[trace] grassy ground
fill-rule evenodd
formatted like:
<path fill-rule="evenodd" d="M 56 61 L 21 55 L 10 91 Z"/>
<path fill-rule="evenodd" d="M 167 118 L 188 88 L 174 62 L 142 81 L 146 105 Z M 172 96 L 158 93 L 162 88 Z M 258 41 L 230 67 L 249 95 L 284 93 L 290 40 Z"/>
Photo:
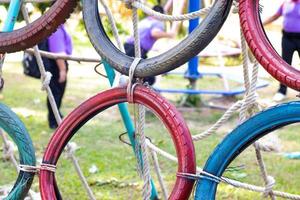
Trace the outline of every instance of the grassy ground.
<path fill-rule="evenodd" d="M 137 177 L 135 160 L 131 148 L 119 141 L 118 136 L 125 131 L 116 108 L 110 108 L 90 121 L 77 133 L 73 139 L 80 147 L 76 153 L 85 175 L 95 194 L 98 199 L 138 199 L 143 184 Z M 52 132 L 47 126 L 46 119 L 45 93 L 40 90 L 40 81 L 23 76 L 20 63 L 7 63 L 4 68 L 5 88 L 2 94 L 1 101 L 11 107 L 21 118 L 29 130 L 36 149 L 36 157 L 40 160 Z M 62 111 L 66 115 L 79 104 L 89 97 L 101 90 L 108 88 L 107 80 L 96 75 L 93 71 L 93 65 L 80 65 L 72 63 L 70 69 L 68 86 L 66 95 L 64 99 Z M 300 162 L 296 160 L 288 160 L 275 153 L 264 154 L 269 173 L 275 177 L 277 182 L 275 188 L 289 192 L 298 192 L 299 179 L 293 177 L 299 177 Z M 87 199 L 84 191 L 70 161 L 63 155 L 58 164 L 57 179 L 62 193 L 65 199 Z M 251 147 L 236 160 L 230 167 L 245 166 L 226 173 L 226 176 L 239 180 L 261 185 L 263 184 L 255 158 L 255 153 Z M 201 106 L 199 109 L 190 110 L 182 112 L 193 135 L 205 130 L 224 113 L 218 110 L 210 110 Z M 237 125 L 237 114 L 212 137 L 196 143 L 197 160 L 198 166 L 203 166 L 206 160 L 213 149 L 222 139 L 226 133 Z M 153 142 L 160 147 L 174 154 L 171 140 L 159 120 L 152 115 L 147 115 L 146 134 L 151 137 Z M 294 134 L 300 131 L 299 126 L 292 125 L 277 132 L 282 141 L 284 151 L 297 151 L 300 147 L 300 139 Z M 262 195 L 221 184 L 218 195 L 218 199 L 249 199 L 260 198 Z M 2 160 L 0 161 L 1 174 L 0 185 L 7 184 L 12 184 L 16 177 L 15 173 L 11 164 Z M 159 156 L 164 178 L 170 189 L 175 176 L 176 165 Z M 161 85 L 184 87 L 187 82 L 175 76 L 164 77 Z M 201 88 L 214 88 L 221 87 L 220 80 L 210 78 L 198 83 Z M 259 92 L 264 97 L 270 96 L 270 87 Z M 94 165 L 98 168 L 98 173 L 89 173 L 89 168 Z M 181 96 L 167 96 L 175 103 Z M 33 185 L 33 190 L 38 190 L 38 184 L 36 181 Z"/>

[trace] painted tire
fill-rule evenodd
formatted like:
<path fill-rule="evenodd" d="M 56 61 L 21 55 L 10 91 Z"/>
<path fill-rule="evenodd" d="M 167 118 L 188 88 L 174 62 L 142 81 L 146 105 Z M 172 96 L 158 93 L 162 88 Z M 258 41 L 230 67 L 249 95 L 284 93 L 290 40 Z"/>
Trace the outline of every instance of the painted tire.
<path fill-rule="evenodd" d="M 226 19 L 231 8 L 232 0 L 216 0 L 210 12 L 194 31 L 184 39 L 177 45 L 168 51 L 155 57 L 141 60 L 135 71 L 135 77 L 144 78 L 142 77 L 155 76 L 170 71 L 184 64 L 191 58 L 198 55 L 200 51 L 204 49 L 212 40 L 216 36 Z M 117 49 L 106 34 L 98 11 L 98 0 L 83 0 L 83 15 L 85 23 L 85 26 L 91 42 L 101 57 L 106 61 L 115 69 L 121 73 L 128 75 L 129 68 L 133 61 L 133 58 L 126 55 Z"/>
<path fill-rule="evenodd" d="M 299 91 L 300 89 L 300 71 L 286 63 L 276 51 L 271 44 L 267 37 L 265 33 L 260 19 L 259 8 L 259 0 L 240 0 L 239 7 L 240 21 L 242 29 L 250 49 L 258 61 L 272 76 L 283 84 L 289 87 Z"/>
<path fill-rule="evenodd" d="M 0 103 L 0 126 L 10 137 L 14 141 L 18 148 L 19 154 L 20 164 L 24 165 L 35 166 L 36 164 L 35 151 L 30 137 L 24 125 L 17 115 L 9 108 L 3 104 Z M 30 188 L 35 174 L 27 172 L 20 171 L 16 182 L 13 188 L 9 194 L 5 199 L 8 200 L 15 200 L 24 199 L 28 192 Z"/>
<path fill-rule="evenodd" d="M 300 102 L 290 102 L 292 103 L 282 104 L 264 111 L 254 116 L 248 120 L 243 123 L 230 133 L 216 148 L 209 158 L 205 165 L 204 170 L 218 177 L 221 177 L 228 165 L 245 149 L 255 141 L 274 130 L 293 123 L 300 122 Z M 200 200 L 210 200 L 215 199 L 218 184 L 216 182 L 206 179 L 202 179 L 198 181 L 196 188 L 196 194 L 195 199 Z"/>
<path fill-rule="evenodd" d="M 28 25 L 20 29 L 9 32 L 0 32 L 0 53 L 10 53 L 23 50 L 27 48 L 31 47 L 37 44 L 50 35 L 54 32 L 60 24 L 63 24 L 73 11 L 77 4 L 77 0 L 56 0 L 55 4 L 50 7 L 48 11 L 36 20 Z"/>
<path fill-rule="evenodd" d="M 134 102 L 144 105 L 156 114 L 164 124 L 168 130 L 172 138 L 176 151 L 178 159 L 178 172 L 195 173 L 196 169 L 194 149 L 193 143 L 188 129 L 182 117 L 175 107 L 158 94 L 147 88 L 141 86 L 137 86 L 134 92 Z M 127 97 L 126 88 L 115 88 L 98 94 L 86 101 L 67 116 L 55 132 L 50 141 L 44 155 L 43 162 L 56 165 L 57 162 L 64 148 L 79 128 L 96 115 L 106 109 L 117 104 L 125 102 Z M 52 200 L 56 199 L 57 189 L 54 173 L 52 172 L 41 170 L 40 175 L 40 188 L 42 199 L 47 200 Z M 193 187 L 194 181 L 188 180 L 177 176 L 175 184 L 169 199 L 176 199 L 180 200 L 184 199 L 188 199 Z"/>

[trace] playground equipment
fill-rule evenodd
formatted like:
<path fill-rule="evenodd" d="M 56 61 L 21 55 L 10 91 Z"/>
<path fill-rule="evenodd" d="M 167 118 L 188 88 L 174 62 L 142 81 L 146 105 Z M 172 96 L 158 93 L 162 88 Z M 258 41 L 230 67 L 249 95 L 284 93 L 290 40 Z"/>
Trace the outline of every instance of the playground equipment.
<path fill-rule="evenodd" d="M 174 106 L 170 104 L 164 99 L 150 89 L 137 85 L 132 95 L 133 103 L 146 106 L 159 117 L 168 129 L 172 137 L 178 158 L 178 172 L 195 172 L 195 164 L 194 149 L 191 137 L 187 127 L 184 122 L 181 116 Z M 71 113 L 68 116 L 54 134 L 50 142 L 44 155 L 43 162 L 56 165 L 62 151 L 75 132 L 85 123 L 94 116 L 105 109 L 114 105 L 128 101 L 126 88 L 115 88 L 111 90 L 108 90 L 93 97 L 86 101 Z M 43 199 L 55 199 L 53 195 L 55 193 L 53 185 L 55 185 L 55 179 L 54 174 L 49 171 L 43 170 L 40 175 L 40 186 L 41 194 Z M 170 194 L 169 199 L 188 199 L 193 187 L 193 182 L 180 177 L 177 177 L 175 185 Z M 142 143 L 142 149 L 145 144 Z"/>
<path fill-rule="evenodd" d="M 46 74 L 43 64 L 41 60 L 41 54 L 48 57 L 53 58 L 67 59 L 74 60 L 79 61 L 77 60 L 83 61 L 87 59 L 81 59 L 75 58 L 71 56 L 65 56 L 42 52 L 38 51 L 38 47 L 34 47 L 34 50 L 27 50 L 32 53 L 36 56 L 43 79 L 49 79 L 48 74 Z M 136 152 L 135 148 L 134 129 L 133 124 L 130 118 L 126 104 L 119 104 L 119 106 L 124 122 L 126 128 L 129 135 L 130 140 L 132 143 L 133 148 Z M 84 177 L 82 172 L 80 170 L 78 163 L 72 153 L 70 154 L 76 169 L 90 198 L 94 199 L 93 193 L 91 191 Z M 111 70 L 109 64 L 104 64 L 108 77 L 110 81 L 111 85 L 113 85 L 115 74 L 113 70 Z M 157 193 L 154 185 L 151 180 L 152 187 L 151 199 L 157 199 Z M 23 4 L 22 10 L 25 18 L 29 23 L 29 18 L 27 12 L 26 7 Z M 18 4 L 10 4 L 10 9 L 18 9 L 21 8 L 16 5 Z M 191 185 L 189 190 L 188 188 L 183 196 L 188 196 L 191 190 Z M 36 167 L 32 166 L 27 166 L 29 169 L 30 167 L 32 171 L 36 171 Z M 61 121 L 60 116 L 55 114 L 59 124 Z M 50 88 L 47 88 L 47 92 L 50 93 L 50 101 L 51 99 L 51 92 Z M 59 197 L 60 195 L 57 190 L 54 196 Z M 53 110 L 58 113 L 56 106 L 54 104 Z M 47 167 L 52 170 L 49 170 L 53 172 L 54 168 L 50 166 Z M 179 181 L 179 186 L 184 183 L 181 181 Z M 5 23 L 13 23 L 8 21 Z M 48 87 L 46 83 L 44 87 Z M 14 28 L 11 25 L 10 28 Z M 189 167 L 193 165 L 189 164 Z M 52 103 L 55 104 L 53 100 Z M 90 59 L 87 61 L 91 61 Z M 139 157 L 139 153 L 137 156 Z M 192 159 L 190 163 L 192 163 Z M 193 156 L 190 157 L 193 158 Z M 40 169 L 43 170 L 43 168 Z M 192 169 L 188 168 L 186 169 Z M 94 61 L 96 60 L 91 60 Z M 189 184 L 191 183 L 186 183 Z"/>
<path fill-rule="evenodd" d="M 214 190 L 219 182 L 224 182 L 234 186 L 260 192 L 274 199 L 277 196 L 293 199 L 300 199 L 299 195 L 293 195 L 273 190 L 274 183 L 274 179 L 270 178 L 265 168 L 261 154 L 262 150 L 267 151 L 271 151 L 259 142 L 254 143 L 257 158 L 265 186 L 261 187 L 248 184 L 225 178 L 220 177 L 226 167 L 232 159 L 246 147 L 271 130 L 276 129 L 286 124 L 298 122 L 299 102 L 296 102 L 275 107 L 259 114 L 247 120 L 248 116 L 254 114 L 254 111 L 257 107 L 255 91 L 257 86 L 257 80 L 258 66 L 256 62 L 252 69 L 252 77 L 249 76 L 249 66 L 245 64 L 248 58 L 244 39 L 242 35 L 242 42 L 244 65 L 244 81 L 246 92 L 244 99 L 237 102 L 209 129 L 201 134 L 195 135 L 191 138 L 195 141 L 208 137 L 224 124 L 235 111 L 240 110 L 240 122 L 246 121 L 236 128 L 217 148 L 215 152 L 208 161 L 204 170 L 197 168 L 198 174 L 194 173 L 194 166 L 187 167 L 189 159 L 194 157 L 180 152 L 186 152 L 193 153 L 189 134 L 179 135 L 180 130 L 187 134 L 187 130 L 180 116 L 172 106 L 152 91 L 142 86 L 137 85 L 132 82 L 135 74 L 135 69 L 141 68 L 139 64 L 140 59 L 136 58 L 129 60 L 127 69 L 122 69 L 130 75 L 130 80 L 128 88 L 116 88 L 102 93 L 92 98 L 82 105 L 87 106 L 87 110 L 78 108 L 61 124 L 50 143 L 43 160 L 51 163 L 48 167 L 41 170 L 41 190 L 43 194 L 43 198 L 48 198 L 52 199 L 59 198 L 58 189 L 53 176 L 56 166 L 57 159 L 70 138 L 75 133 L 82 123 L 91 118 L 97 112 L 111 105 L 127 101 L 131 102 L 135 102 L 149 106 L 164 120 L 175 140 L 179 154 L 185 156 L 177 158 L 160 149 L 143 137 L 143 120 L 144 112 L 143 107 L 139 106 L 139 127 L 138 131 L 140 140 L 141 157 L 139 152 L 135 154 L 143 163 L 142 167 L 144 183 L 143 199 L 149 199 L 151 195 L 150 190 L 150 178 L 147 172 L 147 147 L 151 150 L 163 155 L 171 160 L 175 162 L 179 162 L 179 166 L 185 166 L 185 170 L 178 168 L 177 179 L 179 186 L 187 186 L 186 192 L 176 191 L 176 186 L 174 192 L 170 195 L 184 195 L 183 198 L 187 197 L 193 180 L 200 179 L 196 194 L 196 198 L 200 198 L 209 199 L 214 197 Z M 134 14 L 134 20 L 136 20 L 136 8 L 133 6 L 143 5 L 138 2 L 131 2 Z M 227 5 L 224 1 L 219 1 L 213 5 L 219 5 L 221 10 L 222 6 Z M 203 184 L 205 188 L 210 185 L 213 186 L 211 191 L 202 190 Z M 45 71 L 40 67 L 42 77 L 46 77 Z M 39 57 L 38 50 L 39 49 L 35 48 L 36 56 Z M 30 169 L 35 171 L 36 167 L 32 165 Z M 90 11 L 85 5 L 85 13 Z M 186 145 L 181 146 L 183 141 L 187 141 Z M 219 166 L 218 171 L 215 171 L 215 166 Z M 140 74 L 141 78 L 148 74 Z M 138 48 L 135 55 L 139 56 Z M 208 16 L 217 15 L 216 12 Z M 174 127 L 175 124 L 182 128 Z M 90 1 L 91 0 L 85 0 L 84 3 Z M 220 156 L 225 158 L 220 160 Z M 91 195 L 89 199 L 94 199 Z M 62 120 L 58 117 L 59 122 Z"/>
<path fill-rule="evenodd" d="M 248 60 L 246 44 L 243 35 L 241 35 L 243 54 L 243 70 L 245 89 L 245 95 L 244 99 L 235 103 L 211 128 L 201 134 L 193 136 L 194 141 L 196 141 L 207 137 L 217 130 L 235 111 L 241 109 L 240 116 L 240 122 L 245 121 L 250 116 L 254 114 L 254 111 L 257 107 L 255 91 L 257 87 L 258 63 L 255 62 L 252 69 L 251 78 L 249 76 Z M 264 192 L 266 196 L 270 196 L 273 200 L 275 196 L 279 196 L 287 198 L 298 199 L 299 195 L 292 195 L 283 192 L 273 191 L 274 181 L 268 174 L 265 168 L 261 153 L 261 151 L 272 151 L 277 148 L 265 146 L 259 141 L 254 143 L 255 149 L 258 163 L 259 163 L 261 174 L 264 181 L 265 187 L 261 187 L 239 182 L 237 181 L 226 178 L 216 178 L 215 175 L 201 169 L 197 167 L 199 175 L 179 173 L 178 176 L 193 180 L 198 179 L 209 180 L 215 184 L 221 181 L 233 185 L 233 186 L 247 189 L 259 192 Z M 92 26 L 86 25 L 92 42 L 101 56 L 105 55 L 105 51 L 107 50 L 107 46 L 105 46 L 106 50 L 97 48 L 97 41 L 95 41 L 95 35 L 91 32 Z M 134 11 L 137 8 L 141 8 L 147 13 L 151 14 L 160 19 L 165 16 L 159 15 L 155 15 L 142 6 L 140 6 L 138 2 L 132 2 L 131 5 Z M 171 160 L 176 162 L 176 158 L 166 152 L 153 148 L 149 145 L 148 147 L 154 149 L 162 155 Z M 150 72 L 140 73 L 135 73 L 131 71 L 136 67 L 143 66 L 145 65 L 137 65 L 136 62 L 130 72 L 138 77 L 145 77 L 150 74 Z M 111 62 L 112 66 L 118 70 L 128 73 L 128 67 L 123 67 L 123 69 L 118 69 L 120 68 L 119 64 Z M 226 147 L 233 152 L 239 152 L 243 148 L 235 149 L 236 146 Z M 218 157 L 219 162 L 226 166 L 226 160 L 224 161 Z M 252 143 L 260 137 L 256 137 L 251 140 Z M 84 18 L 87 20 L 87 24 L 92 23 L 88 22 L 91 18 Z M 266 111 L 267 112 L 263 114 L 265 118 L 269 113 Z M 264 132 L 263 131 L 257 135 L 263 136 Z M 203 199 L 210 199 L 204 194 Z M 235 130 L 244 130 L 238 128 L 243 127 L 242 125 Z M 255 117 L 249 119 L 250 123 Z M 137 38 L 135 44 L 138 45 L 138 40 Z M 88 13 L 89 9 L 86 9 L 85 13 Z M 244 137 L 239 135 L 238 139 Z M 231 159 L 235 158 L 234 153 Z M 94 15 L 94 20 L 98 17 Z M 233 143 L 235 138 L 231 138 Z M 250 138 L 246 141 L 250 143 Z M 296 122 L 291 119 L 292 123 Z M 237 10 L 236 6 L 233 10 Z M 226 144 L 230 144 L 230 142 L 226 142 Z M 242 143 L 241 147 L 245 147 Z M 98 38 L 101 36 L 98 33 Z M 252 128 L 255 127 L 252 123 Z M 235 6 L 238 4 L 236 1 Z M 137 57 L 133 60 L 136 61 Z M 258 123 L 254 120 L 255 123 Z M 136 23 L 134 23 L 135 27 Z"/>
<path fill-rule="evenodd" d="M 219 67 L 206 68 L 202 67 L 199 68 L 199 57 L 197 56 L 193 57 L 189 62 L 185 72 L 178 70 L 174 70 L 166 74 L 174 74 L 184 76 L 189 81 L 189 85 L 188 89 L 171 88 L 167 88 L 155 87 L 158 92 L 165 93 L 177 93 L 191 95 L 196 95 L 200 94 L 209 95 L 234 96 L 239 95 L 245 93 L 246 90 L 243 86 L 242 74 L 239 74 L 226 71 L 225 62 L 223 56 L 234 55 L 240 55 L 241 51 L 238 49 L 222 46 L 216 42 L 215 42 L 213 47 L 213 51 L 211 51 L 208 45 L 208 52 L 202 51 L 200 54 L 201 57 L 216 57 L 218 61 Z M 197 80 L 205 76 L 211 76 L 218 77 L 222 80 L 224 88 L 221 88 L 216 90 L 202 89 L 197 89 L 196 84 Z M 189 12 L 193 12 L 199 10 L 201 7 L 201 1 L 189 1 Z M 189 20 L 189 34 L 197 27 L 199 23 L 199 18 Z M 267 81 L 259 80 L 257 85 L 257 89 L 266 87 L 268 85 Z M 236 82 L 240 84 L 239 86 L 234 88 L 230 88 L 229 80 Z M 208 102 L 207 106 L 215 108 L 227 109 L 226 107 L 218 105 L 212 105 Z M 228 48 L 224 52 L 221 48 Z M 185 98 L 180 104 L 184 104 Z M 212 44 L 213 42 L 209 43 Z"/>

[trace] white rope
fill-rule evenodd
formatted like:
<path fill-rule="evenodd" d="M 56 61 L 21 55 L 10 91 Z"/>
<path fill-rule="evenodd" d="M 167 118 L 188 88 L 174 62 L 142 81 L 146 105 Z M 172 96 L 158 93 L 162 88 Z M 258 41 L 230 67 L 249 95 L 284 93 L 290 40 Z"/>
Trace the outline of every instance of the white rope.
<path fill-rule="evenodd" d="M 233 14 L 237 14 L 239 9 L 239 0 L 234 0 L 233 3 L 233 7 L 232 12 Z"/>
<path fill-rule="evenodd" d="M 3 158 L 6 159 L 10 159 L 10 160 L 15 167 L 17 170 L 18 168 L 18 163 L 14 155 L 14 146 L 13 142 L 9 141 L 5 135 L 4 134 L 2 130 L 0 128 L 0 134 L 3 141 Z"/>
<path fill-rule="evenodd" d="M 259 140 L 255 143 L 256 147 L 257 148 L 262 151 L 267 152 L 280 152 L 281 150 L 281 145 L 280 140 L 277 135 L 273 132 L 265 136 Z"/>
<path fill-rule="evenodd" d="M 151 196 L 151 189 L 152 191 L 151 182 L 150 167 L 149 163 L 148 154 L 146 143 L 146 139 L 144 131 L 145 119 L 145 107 L 142 105 L 138 105 L 139 115 L 138 132 L 140 139 L 141 145 L 142 159 L 143 163 L 142 168 L 144 184 L 143 189 L 143 199 L 146 200 L 150 200 Z"/>
<path fill-rule="evenodd" d="M 161 174 L 161 170 L 160 168 L 158 159 L 157 154 L 154 150 L 150 150 L 152 158 L 154 165 L 154 167 L 159 183 L 162 190 L 163 198 L 166 200 L 168 199 L 168 192 L 165 184 Z"/>
<path fill-rule="evenodd" d="M 0 54 L 0 78 L 2 78 L 2 70 L 5 59 L 6 54 Z"/>
<path fill-rule="evenodd" d="M 134 59 L 130 67 L 129 68 L 129 80 L 127 88 L 127 99 L 128 103 L 133 103 L 133 95 L 134 87 L 133 83 L 134 75 L 135 70 L 141 60 L 141 58 L 134 58 Z"/>
<path fill-rule="evenodd" d="M 42 77 L 43 82 L 42 85 L 42 90 L 46 90 L 47 88 L 47 86 L 48 88 L 52 77 L 52 74 L 50 72 L 46 71 L 45 74 L 46 75 Z"/>
<path fill-rule="evenodd" d="M 195 19 L 200 17 L 209 13 L 211 9 L 211 6 L 201 9 L 197 11 L 186 14 L 178 15 L 169 15 L 160 13 L 153 10 L 144 4 L 138 1 L 133 1 L 132 3 L 131 1 L 131 6 L 137 9 L 140 9 L 145 13 L 150 16 L 152 16 L 160 20 L 167 21 L 181 21 Z M 120 0 L 127 3 L 129 3 L 124 0 Z"/>
<path fill-rule="evenodd" d="M 120 50 L 124 53 L 125 51 L 120 39 L 117 28 L 114 18 L 111 11 L 108 6 L 105 0 L 100 0 L 100 2 L 105 10 L 106 13 L 110 24 L 112 29 L 113 35 L 117 42 L 117 44 Z"/>
<path fill-rule="evenodd" d="M 45 163 L 41 163 L 41 165 L 39 166 L 22 165 L 19 165 L 19 170 L 21 171 L 33 173 L 37 173 L 42 170 L 49 171 L 55 173 L 56 171 L 56 165 L 49 164 Z"/>
<path fill-rule="evenodd" d="M 255 150 L 256 154 L 257 161 L 260 168 L 261 174 L 262 177 L 265 183 L 265 190 L 263 194 L 264 197 L 270 196 L 272 200 L 274 200 L 276 199 L 275 196 L 273 192 L 273 187 L 275 184 L 275 179 L 267 174 L 267 170 L 264 162 L 262 156 L 260 149 L 256 146 L 256 143 L 254 143 Z"/>
<path fill-rule="evenodd" d="M 243 103 L 243 100 L 239 101 L 238 101 L 230 107 L 216 123 L 211 127 L 207 130 L 197 135 L 193 135 L 192 138 L 194 141 L 198 141 L 208 137 L 209 136 L 216 132 L 221 126 L 225 124 L 234 113 L 240 109 Z"/>
<path fill-rule="evenodd" d="M 257 95 L 255 95 L 255 91 L 257 83 L 258 77 L 258 63 L 255 59 L 254 67 L 253 65 L 252 78 L 250 83 L 249 76 L 249 72 L 248 57 L 247 46 L 244 35 L 243 34 L 241 30 L 241 38 L 243 57 L 243 61 L 244 79 L 246 91 L 245 98 L 245 104 L 242 105 L 240 115 L 240 121 L 243 122 L 254 114 L 253 108 L 254 107 L 247 102 L 253 99 L 256 101 Z M 270 176 L 268 176 L 267 172 L 262 156 L 260 149 L 266 148 L 260 143 L 260 148 L 256 145 L 256 141 L 254 144 L 256 154 L 257 162 L 258 162 L 263 180 L 264 180 L 265 186 L 264 196 L 270 196 L 272 200 L 276 199 L 272 189 L 275 183 L 275 180 L 271 182 L 270 180 Z"/>
<path fill-rule="evenodd" d="M 73 142 L 69 142 L 66 150 L 66 154 L 68 158 L 72 159 L 72 157 L 77 149 L 79 148 L 77 144 L 78 143 Z"/>
<path fill-rule="evenodd" d="M 7 140 L 5 144 L 4 143 L 3 153 L 3 157 L 5 160 L 9 160 L 14 153 L 14 143 L 11 141 Z"/>
<path fill-rule="evenodd" d="M 135 149 L 138 160 L 138 169 L 142 170 L 142 177 L 144 182 L 143 189 L 143 200 L 149 200 L 151 197 L 151 181 L 150 168 L 147 149 L 146 144 L 146 139 L 144 131 L 145 119 L 145 107 L 142 105 L 138 105 L 138 130 L 135 135 L 136 137 L 136 147 Z M 133 96 L 134 88 L 137 84 L 133 85 L 132 84 L 134 76 L 134 72 L 137 66 L 141 59 L 141 53 L 140 40 L 138 26 L 138 18 L 137 9 L 133 7 L 132 10 L 132 19 L 134 31 L 134 42 L 135 54 L 135 58 L 130 68 L 129 73 L 129 83 L 127 89 L 127 95 L 129 95 L 128 101 L 133 103 Z M 141 166 L 140 155 L 141 154 L 142 164 Z M 141 147 L 139 149 L 139 142 Z M 132 2 L 127 2 L 130 4 Z"/>

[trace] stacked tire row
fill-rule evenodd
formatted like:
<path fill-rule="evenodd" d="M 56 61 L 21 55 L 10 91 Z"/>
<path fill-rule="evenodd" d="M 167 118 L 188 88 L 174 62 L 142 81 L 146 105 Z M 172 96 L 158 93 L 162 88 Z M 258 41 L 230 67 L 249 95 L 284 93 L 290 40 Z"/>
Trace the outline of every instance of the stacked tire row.
<path fill-rule="evenodd" d="M 226 168 L 245 148 L 264 135 L 280 127 L 300 121 L 300 102 L 292 102 L 271 108 L 254 116 L 239 126 L 221 142 L 211 155 L 206 164 L 204 170 L 218 177 L 222 176 Z M 211 11 L 196 29 L 176 46 L 169 51 L 155 57 L 142 60 L 135 71 L 135 77 L 143 78 L 149 76 L 155 76 L 172 70 L 180 66 L 196 55 L 206 47 L 218 33 L 230 12 L 232 0 L 216 0 L 213 5 Z M 263 67 L 275 78 L 289 87 L 300 91 L 300 72 L 284 62 L 274 49 L 268 40 L 262 26 L 259 15 L 259 0 L 239 0 L 239 11 L 242 29 L 249 46 L 254 55 Z M 134 101 L 147 107 L 155 113 L 167 128 L 173 140 L 178 159 L 178 172 L 195 174 L 196 168 L 194 146 L 188 129 L 182 117 L 175 107 L 158 94 L 151 90 L 139 85 L 134 91 Z M 127 101 L 126 88 L 115 88 L 101 93 L 87 100 L 70 113 L 54 133 L 44 154 L 43 163 L 55 165 L 68 141 L 75 135 L 78 129 L 97 114 L 114 105 Z M 77 5 L 77 0 L 57 0 L 46 13 L 36 20 L 23 28 L 8 33 L 0 32 L 0 53 L 9 53 L 23 50 L 36 44 L 51 34 L 62 23 L 66 20 Z M 99 16 L 98 0 L 83 0 L 83 10 L 85 26 L 91 42 L 100 56 L 116 70 L 123 74 L 128 75 L 130 65 L 133 61 L 132 57 L 127 56 L 114 46 L 104 30 L 102 17 Z M 40 188 L 42 199 L 61 199 L 54 173 L 46 170 L 41 170 L 40 177 Z M 178 176 L 168 199 L 188 199 L 193 187 L 193 181 Z M 218 183 L 208 179 L 201 179 L 197 183 L 195 199 L 214 199 Z M 19 177 L 27 176 L 26 186 L 19 190 L 13 189 L 7 199 L 22 199 L 27 193 L 32 181 L 33 173 L 20 172 Z M 26 131 L 18 133 L 27 140 L 15 140 L 17 133 L 12 133 L 12 137 L 19 147 L 32 143 Z M 30 146 L 27 157 L 31 157 L 30 162 L 25 162 L 22 155 L 22 149 L 19 148 L 21 164 L 35 165 L 34 148 Z M 18 178 L 16 185 L 20 184 L 24 185 L 23 178 Z M 2 128 L 7 129 L 5 124 Z M 11 131 L 6 130 L 9 134 Z"/>

